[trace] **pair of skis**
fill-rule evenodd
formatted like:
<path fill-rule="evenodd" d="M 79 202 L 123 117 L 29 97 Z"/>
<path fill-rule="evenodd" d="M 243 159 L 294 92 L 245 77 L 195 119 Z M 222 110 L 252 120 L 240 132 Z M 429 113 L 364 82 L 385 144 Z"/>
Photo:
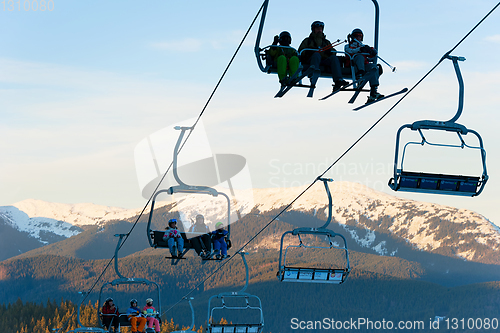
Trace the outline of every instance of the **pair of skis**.
<path fill-rule="evenodd" d="M 298 71 L 291 77 L 289 82 L 285 85 L 282 85 L 280 90 L 278 92 L 274 97 L 279 98 L 283 97 L 286 93 L 294 87 L 300 87 L 309 88 L 308 97 L 312 97 L 312 94 L 315 88 L 315 82 L 319 79 L 320 71 L 310 67 L 299 75 Z M 304 85 L 299 82 L 307 76 L 311 76 L 311 85 Z"/>
<path fill-rule="evenodd" d="M 285 86 L 284 84 L 274 97 L 283 97 L 288 91 L 294 87 L 306 87 L 310 89 L 307 97 L 312 97 L 315 86 L 320 74 L 319 70 L 315 70 L 314 68 L 309 68 L 300 75 L 295 74 Z M 355 91 L 348 103 L 352 104 L 357 98 L 360 92 L 370 90 L 363 90 L 364 86 L 368 83 L 376 68 L 373 69 L 373 70 L 367 73 L 361 78 L 352 82 L 320 99 L 321 100 L 325 100 L 341 91 Z M 353 111 L 357 111 L 381 101 L 407 92 L 407 88 L 400 89 L 401 90 L 370 102 L 368 102 L 360 106 L 353 109 Z M 298 84 L 305 76 L 311 76 L 311 85 Z M 355 89 L 349 88 L 357 83 L 357 88 Z"/>

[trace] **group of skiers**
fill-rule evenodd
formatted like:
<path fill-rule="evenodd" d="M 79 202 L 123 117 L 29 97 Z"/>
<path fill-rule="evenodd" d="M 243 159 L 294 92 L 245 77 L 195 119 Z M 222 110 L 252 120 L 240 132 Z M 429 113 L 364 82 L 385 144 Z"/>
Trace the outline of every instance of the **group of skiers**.
<path fill-rule="evenodd" d="M 374 61 L 377 56 L 377 51 L 373 48 L 363 44 L 363 33 L 361 29 L 357 28 L 352 31 L 348 36 L 348 43 L 344 48 L 344 52 L 349 55 L 343 59 L 336 56 L 336 51 L 324 33 L 324 23 L 320 21 L 314 21 L 311 25 L 311 32 L 309 36 L 303 40 L 299 47 L 297 52 L 294 48 L 290 47 L 292 39 L 291 34 L 287 31 L 281 32 L 279 36 L 275 36 L 273 43 L 275 47 L 271 46 L 268 53 L 277 67 L 278 77 L 282 86 L 292 84 L 300 63 L 313 69 L 319 71 L 321 66 L 327 71 L 331 73 L 334 84 L 333 89 L 334 92 L 349 84 L 347 81 L 343 80 L 341 62 L 348 58 L 349 64 L 355 67 L 356 75 L 356 79 L 360 79 L 366 75 L 371 87 L 367 104 L 383 97 L 378 91 L 379 81 L 379 72 Z M 317 82 L 311 82 L 312 86 Z"/>
<path fill-rule="evenodd" d="M 130 323 L 132 333 L 143 333 L 147 323 L 148 328 L 153 328 L 153 325 L 156 333 L 160 332 L 160 326 L 159 315 L 153 305 L 153 299 L 149 298 L 146 300 L 146 304 L 141 311 L 138 307 L 138 302 L 135 298 L 130 301 L 130 306 L 126 312 L 127 319 Z M 119 318 L 120 314 L 112 298 L 107 298 L 101 311 L 103 324 L 111 332 L 113 328 L 115 332 L 118 332 L 118 328 L 120 324 Z"/>
<path fill-rule="evenodd" d="M 215 225 L 216 230 L 211 232 L 209 228 L 205 223 L 203 215 L 200 214 L 196 216 L 196 222 L 190 227 L 189 232 L 199 234 L 201 235 L 194 237 L 189 240 L 197 255 L 204 259 L 215 257 L 217 259 L 224 259 L 227 257 L 228 241 L 227 239 L 228 231 L 224 229 L 224 224 L 218 221 Z M 182 256 L 184 249 L 184 239 L 181 233 L 177 227 L 177 219 L 170 219 L 163 238 L 167 242 L 172 258 L 178 258 Z M 213 253 L 212 250 L 212 244 L 213 246 Z"/>

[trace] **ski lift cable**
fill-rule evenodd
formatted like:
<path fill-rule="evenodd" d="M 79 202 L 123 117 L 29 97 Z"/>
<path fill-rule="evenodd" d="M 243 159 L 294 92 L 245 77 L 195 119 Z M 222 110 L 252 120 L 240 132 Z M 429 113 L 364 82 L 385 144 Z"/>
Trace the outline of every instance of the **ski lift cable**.
<path fill-rule="evenodd" d="M 189 296 L 219 271 L 231 260 L 266 229 L 282 214 L 287 210 L 321 178 L 337 163 L 377 125 L 410 93 L 428 76 L 435 70 L 448 55 L 452 52 L 467 38 L 471 35 L 473 31 L 477 28 L 500 6 L 500 1 L 462 38 L 462 39 L 438 61 L 439 62 L 435 65 L 410 89 L 385 113 L 340 156 L 322 173 L 295 198 L 274 217 L 259 231 L 246 242 L 235 254 L 236 255 L 230 257 L 221 264 L 215 271 L 210 274 L 178 301 L 165 311 L 162 314 L 162 315 L 169 311 L 179 304 L 184 298 Z"/>
<path fill-rule="evenodd" d="M 182 144 L 178 152 L 180 152 L 191 135 L 192 132 L 199 121 L 203 115 L 229 69 L 240 50 L 248 35 L 260 14 L 265 4 L 263 3 L 254 18 L 233 55 L 220 78 L 201 111 L 191 130 Z M 173 161 L 169 166 L 161 179 L 158 183 L 152 194 L 129 231 L 126 235 L 120 247 L 121 248 L 124 244 L 144 213 L 153 197 L 156 192 L 171 168 L 173 164 Z M 103 270 L 100 275 L 86 293 L 86 295 L 83 301 L 85 301 L 88 296 L 93 290 L 113 261 L 116 256 L 113 256 Z"/>

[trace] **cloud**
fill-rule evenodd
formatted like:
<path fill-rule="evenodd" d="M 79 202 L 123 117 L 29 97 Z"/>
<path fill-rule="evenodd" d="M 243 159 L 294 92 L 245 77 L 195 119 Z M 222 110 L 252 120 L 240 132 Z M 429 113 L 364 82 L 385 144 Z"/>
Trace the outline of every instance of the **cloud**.
<path fill-rule="evenodd" d="M 186 39 L 174 41 L 164 42 L 156 42 L 150 43 L 150 46 L 156 49 L 172 51 L 185 52 L 195 52 L 200 51 L 203 44 L 204 43 L 200 40 L 192 38 L 186 38 Z"/>
<path fill-rule="evenodd" d="M 500 34 L 498 35 L 487 36 L 483 39 L 486 41 L 496 43 L 500 43 Z"/>

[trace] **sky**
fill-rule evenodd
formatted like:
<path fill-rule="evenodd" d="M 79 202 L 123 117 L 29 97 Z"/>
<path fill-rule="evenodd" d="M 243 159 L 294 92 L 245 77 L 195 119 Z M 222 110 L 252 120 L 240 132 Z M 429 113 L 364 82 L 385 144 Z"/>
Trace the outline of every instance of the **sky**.
<path fill-rule="evenodd" d="M 63 203 L 91 203 L 127 208 L 140 208 L 146 204 L 137 174 L 136 147 L 151 135 L 180 123 L 187 125 L 199 115 L 261 5 L 261 1 L 80 1 L 68 0 L 13 2 L 0 2 L 0 201 L 2 206 L 30 198 Z M 352 145 L 366 130 L 397 102 L 397 96 L 355 113 L 347 102 L 351 94 L 343 93 L 324 101 L 317 100 L 331 91 L 331 80 L 320 79 L 314 98 L 305 98 L 307 91 L 296 88 L 280 99 L 272 98 L 279 88 L 278 77 L 260 72 L 253 52 L 257 30 L 257 20 L 202 117 L 203 129 L 213 154 L 236 154 L 245 157 L 252 186 L 256 188 L 289 188 L 309 184 Z M 448 120 L 457 112 L 458 84 L 451 61 L 445 61 L 434 71 L 325 175 L 337 180 L 352 181 L 396 196 L 474 210 L 500 226 L 500 182 L 496 176 L 500 171 L 499 95 L 496 88 L 500 71 L 496 65 L 500 52 L 500 10 L 497 10 L 452 53 L 467 58 L 460 65 L 465 85 L 464 112 L 457 122 L 481 134 L 486 149 L 489 180 L 482 194 L 476 198 L 394 192 L 387 186 L 392 170 L 396 132 L 401 125 L 424 119 Z M 386 94 L 414 86 L 497 2 L 486 0 L 470 1 L 454 0 L 412 1 L 380 0 L 379 56 L 398 69 L 393 74 L 385 64 L 379 91 Z M 325 33 L 330 40 L 343 39 L 356 27 L 365 32 L 365 43 L 373 45 L 374 7 L 370 0 L 320 1 L 299 10 L 285 1 L 270 1 L 260 47 L 272 44 L 273 36 L 286 29 L 292 36 L 292 46 L 297 47 L 310 31 L 310 24 L 317 19 L 325 22 Z M 405 162 L 412 171 L 480 175 L 482 170 L 478 152 L 456 149 L 433 150 L 417 146 L 409 148 Z M 364 103 L 366 96 L 361 94 L 354 106 Z M 435 140 L 454 140 L 436 135 Z"/>

